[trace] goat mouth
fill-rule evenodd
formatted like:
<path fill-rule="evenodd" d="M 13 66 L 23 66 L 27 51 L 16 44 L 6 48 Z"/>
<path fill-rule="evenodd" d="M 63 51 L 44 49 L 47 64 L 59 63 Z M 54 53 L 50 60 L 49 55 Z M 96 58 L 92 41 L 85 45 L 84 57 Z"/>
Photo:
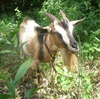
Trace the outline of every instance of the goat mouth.
<path fill-rule="evenodd" d="M 65 45 L 64 48 L 67 49 L 73 53 L 77 53 L 79 51 L 79 47 L 77 46 L 78 47 L 73 47 L 69 45 Z"/>
<path fill-rule="evenodd" d="M 77 53 L 79 51 L 79 47 L 76 48 L 70 47 L 67 48 L 73 53 Z"/>

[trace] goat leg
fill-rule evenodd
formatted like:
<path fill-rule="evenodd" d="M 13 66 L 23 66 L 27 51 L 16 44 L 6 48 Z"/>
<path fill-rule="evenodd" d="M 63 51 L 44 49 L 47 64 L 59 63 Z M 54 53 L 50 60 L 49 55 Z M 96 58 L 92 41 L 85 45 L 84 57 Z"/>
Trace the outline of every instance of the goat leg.
<path fill-rule="evenodd" d="M 54 78 L 55 74 L 53 68 L 54 70 L 54 66 L 52 61 L 50 64 L 50 68 L 51 80 L 51 87 L 54 88 Z"/>
<path fill-rule="evenodd" d="M 41 77 L 39 67 L 40 62 L 38 60 L 34 60 L 34 64 L 35 68 L 36 72 L 35 70 L 36 74 L 36 77 L 38 81 L 39 86 L 42 82 L 41 81 Z"/>

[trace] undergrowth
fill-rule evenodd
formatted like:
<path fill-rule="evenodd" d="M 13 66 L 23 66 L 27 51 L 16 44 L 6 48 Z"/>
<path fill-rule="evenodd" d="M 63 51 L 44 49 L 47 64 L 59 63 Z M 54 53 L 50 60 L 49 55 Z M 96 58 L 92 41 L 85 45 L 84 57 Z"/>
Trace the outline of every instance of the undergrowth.
<path fill-rule="evenodd" d="M 99 63 L 100 57 L 100 53 L 99 55 L 100 49 L 100 39 L 99 37 L 100 29 L 99 29 L 95 31 L 90 31 L 91 33 L 91 35 L 88 40 L 88 35 L 86 30 L 84 36 L 87 41 L 88 42 L 81 43 L 81 40 L 79 40 L 80 50 L 80 52 L 78 54 L 79 64 L 78 69 L 78 73 L 74 74 L 67 70 L 65 71 L 62 70 L 63 61 L 62 61 L 60 54 L 58 54 L 58 56 L 55 62 L 55 67 L 56 73 L 54 85 L 55 83 L 55 86 L 53 90 L 52 88 L 47 86 L 43 87 L 34 87 L 34 83 L 32 83 L 32 82 L 34 78 L 30 77 L 31 75 L 31 73 L 29 69 L 30 68 L 31 60 L 31 59 L 26 60 L 22 65 L 21 62 L 22 58 L 19 56 L 19 52 L 20 50 L 18 47 L 18 37 L 19 23 L 21 22 L 22 18 L 22 13 L 16 7 L 16 17 L 3 15 L 1 20 L 0 21 L 0 86 L 0 99 L 24 99 L 26 96 L 26 99 L 34 99 L 31 97 L 36 97 L 37 93 L 38 94 L 44 99 L 99 99 L 100 95 L 99 93 L 99 89 L 96 89 L 97 84 L 99 84 L 99 78 L 97 78 L 95 81 L 94 78 L 97 77 L 99 77 L 100 73 L 99 75 L 100 61 Z M 43 72 L 45 72 L 44 75 L 46 79 L 49 79 L 50 75 L 50 68 L 48 64 L 42 64 L 41 66 L 45 67 L 40 70 Z M 23 83 L 22 78 L 25 74 L 29 74 L 28 75 L 25 81 L 28 81 Z M 27 88 L 25 84 L 26 84 L 31 86 Z M 38 13 L 42 15 L 43 12 L 40 12 Z M 45 10 L 45 6 L 43 9 Z M 3 18 L 4 16 L 5 18 L 5 19 Z M 47 19 L 42 19 L 45 20 Z M 80 39 L 79 37 L 77 38 Z M 22 94 L 23 92 L 23 96 Z"/>

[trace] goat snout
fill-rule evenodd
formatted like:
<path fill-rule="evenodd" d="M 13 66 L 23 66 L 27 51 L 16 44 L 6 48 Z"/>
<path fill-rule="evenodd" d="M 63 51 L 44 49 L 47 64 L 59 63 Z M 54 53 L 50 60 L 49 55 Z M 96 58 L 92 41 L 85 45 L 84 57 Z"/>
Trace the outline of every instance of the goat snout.
<path fill-rule="evenodd" d="M 72 44 L 71 42 L 71 46 L 73 50 L 78 51 L 79 51 L 78 43 L 77 42 L 73 42 Z"/>

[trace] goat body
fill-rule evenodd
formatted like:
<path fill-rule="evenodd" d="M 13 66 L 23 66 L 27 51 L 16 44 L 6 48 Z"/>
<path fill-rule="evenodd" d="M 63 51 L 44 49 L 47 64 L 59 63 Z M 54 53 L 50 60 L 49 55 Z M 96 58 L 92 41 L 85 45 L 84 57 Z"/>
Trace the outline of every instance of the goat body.
<path fill-rule="evenodd" d="M 40 63 L 41 62 L 50 62 L 51 58 L 52 57 L 48 54 L 47 47 L 46 49 L 43 39 L 44 41 L 44 35 L 49 31 L 49 27 L 43 27 L 45 28 L 40 27 L 37 23 L 36 24 L 34 20 L 30 20 L 26 19 L 28 20 L 25 19 L 21 24 L 20 26 L 19 37 L 20 45 L 25 42 L 26 42 L 23 46 L 21 53 L 22 53 L 22 51 L 26 54 L 30 55 L 32 58 Z M 52 50 L 54 51 L 50 53 L 52 54 L 56 54 L 55 53 L 57 49 L 57 46 L 55 45 L 54 44 L 51 37 L 52 37 L 49 33 L 46 38 L 46 41 L 45 41 L 49 49 L 50 48 Z M 37 30 L 40 29 L 42 30 Z"/>
<path fill-rule="evenodd" d="M 20 26 L 19 35 L 19 39 L 20 45 L 24 43 L 25 42 L 21 51 L 21 55 L 23 55 L 23 53 L 24 53 L 31 56 L 33 58 L 34 62 L 34 67 L 35 65 L 38 70 L 38 65 L 42 62 L 50 62 L 52 58 L 51 58 L 50 54 L 49 54 L 47 49 L 45 45 L 46 42 L 46 44 L 50 50 L 51 55 L 55 55 L 57 53 L 57 49 L 59 48 L 61 52 L 64 62 L 64 65 L 68 65 L 69 66 L 71 71 L 73 71 L 73 67 L 71 66 L 75 66 L 77 63 L 77 57 L 74 55 L 76 54 L 74 54 L 68 50 L 62 47 L 60 48 L 58 47 L 62 45 L 59 45 L 57 46 L 58 41 L 57 43 L 55 37 L 52 33 L 49 33 L 50 29 L 49 25 L 48 27 L 41 28 L 43 27 L 41 27 L 33 20 L 24 19 Z M 45 41 L 44 43 L 45 34 L 47 34 L 47 36 Z"/>
<path fill-rule="evenodd" d="M 74 39 L 72 31 L 73 31 L 74 26 L 78 23 L 79 23 L 84 20 L 84 19 L 72 21 L 69 21 L 65 15 L 61 10 L 60 12 L 62 16 L 63 20 L 61 21 L 54 16 L 54 15 L 47 13 L 46 14 L 53 22 L 50 26 L 44 27 L 39 26 L 34 20 L 24 19 L 22 23 L 20 24 L 19 37 L 19 41 L 21 46 L 24 42 L 25 43 L 22 48 L 21 51 L 21 56 L 24 53 L 31 56 L 32 57 L 34 61 L 34 65 L 36 69 L 36 72 L 39 71 L 39 64 L 42 62 L 48 62 L 50 63 L 52 59 L 52 56 L 56 54 L 57 53 L 57 49 L 59 49 L 61 53 L 64 62 L 64 66 L 65 65 L 69 66 L 70 71 L 74 72 L 73 66 L 77 66 L 77 58 L 75 54 L 75 52 L 77 52 L 79 50 L 78 45 L 75 39 Z"/>

